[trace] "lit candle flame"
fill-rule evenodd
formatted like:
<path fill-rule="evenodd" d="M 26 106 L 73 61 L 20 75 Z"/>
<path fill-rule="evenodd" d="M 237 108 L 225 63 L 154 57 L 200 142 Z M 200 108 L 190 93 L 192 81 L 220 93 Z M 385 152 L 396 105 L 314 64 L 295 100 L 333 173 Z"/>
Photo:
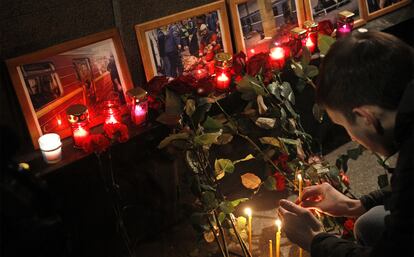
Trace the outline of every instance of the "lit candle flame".
<path fill-rule="evenodd" d="M 302 179 L 302 177 L 300 173 L 297 175 L 297 178 L 300 182 Z"/>
<path fill-rule="evenodd" d="M 250 51 L 253 55 L 255 53 L 255 49 L 250 49 Z"/>
<path fill-rule="evenodd" d="M 280 219 L 276 219 L 275 224 L 277 226 L 278 230 L 279 233 L 281 230 L 281 226 L 282 224 Z"/>
<path fill-rule="evenodd" d="M 246 216 L 247 214 L 250 218 L 252 216 L 252 212 L 251 208 L 246 208 L 245 210 Z"/>
<path fill-rule="evenodd" d="M 314 44 L 310 37 L 308 37 L 306 41 L 306 46 L 309 48 L 314 46 Z"/>
<path fill-rule="evenodd" d="M 219 82 L 220 81 L 226 81 L 230 79 L 223 73 L 221 73 L 221 75 L 217 78 Z"/>
<path fill-rule="evenodd" d="M 284 59 L 285 55 L 284 56 L 284 51 L 282 47 L 274 47 L 276 48 L 272 48 L 271 51 L 270 55 L 272 59 L 277 60 L 279 60 Z"/>

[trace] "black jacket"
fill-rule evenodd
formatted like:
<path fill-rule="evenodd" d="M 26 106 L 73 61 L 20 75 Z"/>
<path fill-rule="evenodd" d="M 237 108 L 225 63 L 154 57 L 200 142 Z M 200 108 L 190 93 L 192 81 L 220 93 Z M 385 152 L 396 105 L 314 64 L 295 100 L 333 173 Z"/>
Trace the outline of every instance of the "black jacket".
<path fill-rule="evenodd" d="M 401 101 L 398 110 L 394 132 L 397 143 L 399 147 L 399 155 L 396 167 L 391 178 L 391 190 L 383 190 L 375 191 L 365 196 L 361 197 L 361 201 L 365 208 L 369 209 L 374 206 L 384 204 L 385 208 L 390 211 L 390 215 L 385 216 L 385 231 L 377 244 L 373 247 L 364 247 L 353 242 L 348 241 L 327 233 L 321 233 L 314 237 L 311 246 L 311 253 L 312 257 L 366 257 L 370 256 L 375 257 L 389 256 L 396 257 L 414 257 L 414 148 L 414 83 L 411 83 L 407 88 Z"/>

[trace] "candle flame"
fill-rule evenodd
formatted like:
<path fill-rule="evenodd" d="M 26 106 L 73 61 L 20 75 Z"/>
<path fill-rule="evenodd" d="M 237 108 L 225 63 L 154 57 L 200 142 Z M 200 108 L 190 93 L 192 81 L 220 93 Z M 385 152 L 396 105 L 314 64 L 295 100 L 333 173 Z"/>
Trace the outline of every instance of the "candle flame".
<path fill-rule="evenodd" d="M 230 79 L 225 75 L 227 74 L 222 73 L 221 74 L 217 79 L 219 81 L 226 81 Z"/>
<path fill-rule="evenodd" d="M 308 37 L 306 41 L 306 45 L 309 49 L 309 47 L 313 47 L 314 46 L 314 42 L 312 41 L 310 37 Z"/>
<path fill-rule="evenodd" d="M 57 123 L 59 127 L 62 123 L 62 120 L 59 118 L 57 118 Z"/>
<path fill-rule="evenodd" d="M 255 49 L 250 49 L 250 51 L 253 55 L 255 53 Z"/>
<path fill-rule="evenodd" d="M 247 208 L 246 207 L 245 212 L 250 218 L 252 216 L 252 212 L 251 208 Z"/>
<path fill-rule="evenodd" d="M 299 173 L 297 176 L 298 181 L 299 180 L 302 180 L 302 175 Z"/>
<path fill-rule="evenodd" d="M 107 124 L 114 124 L 118 123 L 117 119 L 113 116 L 115 115 L 109 115 L 109 117 L 106 121 Z"/>
<path fill-rule="evenodd" d="M 279 233 L 281 231 L 281 227 L 282 223 L 280 219 L 276 219 L 275 222 L 276 227 L 277 227 Z"/>
<path fill-rule="evenodd" d="M 271 53 L 270 54 L 271 58 L 275 60 L 279 60 L 284 59 L 285 55 L 284 56 L 284 51 L 282 47 L 275 47 L 271 49 Z"/>

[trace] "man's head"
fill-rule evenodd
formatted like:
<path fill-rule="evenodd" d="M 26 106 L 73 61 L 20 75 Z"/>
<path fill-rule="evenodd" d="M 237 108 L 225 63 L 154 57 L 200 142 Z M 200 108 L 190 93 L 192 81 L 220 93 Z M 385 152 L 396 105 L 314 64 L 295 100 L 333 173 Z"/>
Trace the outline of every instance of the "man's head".
<path fill-rule="evenodd" d="M 200 33 L 200 35 L 204 36 L 205 35 L 206 35 L 208 31 L 207 26 L 206 24 L 201 24 L 199 29 Z"/>
<path fill-rule="evenodd" d="M 325 58 L 322 65 L 316 95 L 317 102 L 325 108 L 328 114 L 334 122 L 344 127 L 352 139 L 370 149 L 383 155 L 390 155 L 393 151 L 393 131 L 395 124 L 395 117 L 400 100 L 408 83 L 414 79 L 414 53 L 413 49 L 392 35 L 379 32 L 360 33 L 341 39 L 334 43 Z"/>

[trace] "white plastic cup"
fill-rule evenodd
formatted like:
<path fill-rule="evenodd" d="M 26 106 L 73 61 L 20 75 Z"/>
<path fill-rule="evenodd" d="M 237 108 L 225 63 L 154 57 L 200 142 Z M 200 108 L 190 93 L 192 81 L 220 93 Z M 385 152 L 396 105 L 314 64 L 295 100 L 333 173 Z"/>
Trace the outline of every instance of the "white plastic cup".
<path fill-rule="evenodd" d="M 49 133 L 40 137 L 38 140 L 40 148 L 41 149 L 43 158 L 46 163 L 51 164 L 61 161 L 62 157 L 62 153 L 61 148 L 62 144 L 59 135 L 55 133 Z"/>

